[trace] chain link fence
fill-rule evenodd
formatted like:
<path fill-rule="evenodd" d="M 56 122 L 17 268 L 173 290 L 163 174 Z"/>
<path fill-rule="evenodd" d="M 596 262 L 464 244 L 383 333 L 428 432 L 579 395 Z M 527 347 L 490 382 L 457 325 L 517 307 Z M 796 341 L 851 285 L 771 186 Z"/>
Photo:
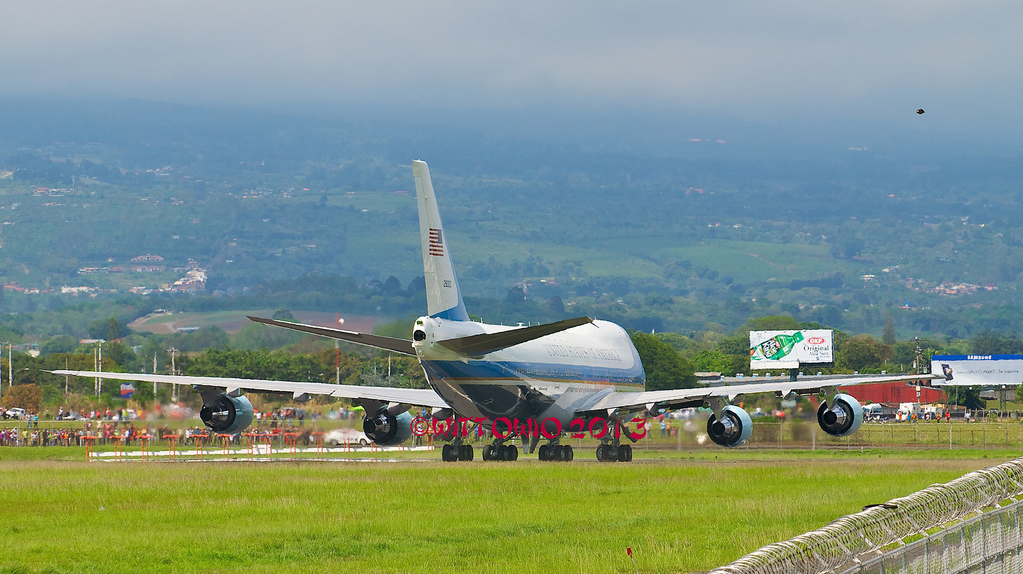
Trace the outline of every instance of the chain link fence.
<path fill-rule="evenodd" d="M 768 545 L 712 572 L 718 574 L 788 573 L 815 574 L 826 572 L 872 573 L 901 572 L 1023 572 L 1019 566 L 1021 505 L 1013 499 L 1023 493 L 1023 458 L 973 472 L 948 483 L 933 485 L 925 489 L 838 519 L 822 528 L 779 543 Z M 974 517 L 986 508 L 995 507 L 1008 500 L 1013 500 L 1011 505 Z M 902 545 L 903 540 L 916 535 L 925 537 L 910 544 Z M 926 532 L 942 529 L 928 537 Z"/>

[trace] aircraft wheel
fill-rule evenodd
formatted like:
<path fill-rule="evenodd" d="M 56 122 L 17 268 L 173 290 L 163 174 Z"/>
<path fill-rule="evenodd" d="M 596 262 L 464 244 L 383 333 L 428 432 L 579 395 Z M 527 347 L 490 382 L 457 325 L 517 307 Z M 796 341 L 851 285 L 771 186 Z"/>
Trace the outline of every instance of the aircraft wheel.
<path fill-rule="evenodd" d="M 459 459 L 463 461 L 470 462 L 474 459 L 474 450 L 472 445 L 462 445 L 460 451 L 460 455 Z"/>
<path fill-rule="evenodd" d="M 517 460 L 518 454 L 518 448 L 514 445 L 509 445 L 506 447 L 505 454 L 503 460 L 509 461 L 513 461 Z"/>
<path fill-rule="evenodd" d="M 557 461 L 565 461 L 565 454 L 564 450 L 565 450 L 563 445 L 558 445 L 553 448 L 553 453 L 552 460 Z"/>
<path fill-rule="evenodd" d="M 632 452 L 631 445 L 623 445 L 619 447 L 617 460 L 620 462 L 630 462 L 632 459 Z"/>
<path fill-rule="evenodd" d="M 457 460 L 457 457 L 455 456 L 454 449 L 453 445 L 449 444 L 444 444 L 442 448 L 442 460 L 446 462 L 452 462 Z"/>
<path fill-rule="evenodd" d="M 494 450 L 493 457 L 497 460 L 507 460 L 507 449 L 508 449 L 507 445 L 498 445 Z"/>
<path fill-rule="evenodd" d="M 596 447 L 596 457 L 599 462 L 605 462 L 605 445 L 601 444 Z"/>
<path fill-rule="evenodd" d="M 550 449 L 549 445 L 540 445 L 538 452 L 538 459 L 541 461 L 549 461 L 551 458 L 550 454 Z"/>
<path fill-rule="evenodd" d="M 484 445 L 482 453 L 482 457 L 484 461 L 490 461 L 495 459 L 494 452 L 494 447 L 491 445 Z"/>
<path fill-rule="evenodd" d="M 571 462 L 574 458 L 574 451 L 571 445 L 564 445 L 564 454 L 562 460 L 565 462 Z"/>

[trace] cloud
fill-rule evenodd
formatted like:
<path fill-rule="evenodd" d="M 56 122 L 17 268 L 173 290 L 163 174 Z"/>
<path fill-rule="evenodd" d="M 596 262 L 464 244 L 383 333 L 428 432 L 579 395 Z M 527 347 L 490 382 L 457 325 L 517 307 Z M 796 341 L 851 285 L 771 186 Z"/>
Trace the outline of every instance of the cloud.
<path fill-rule="evenodd" d="M 107 95 L 194 102 L 370 102 L 485 107 L 502 107 L 547 102 L 584 105 L 649 105 L 760 109 L 871 105 L 882 100 L 906 101 L 909 106 L 941 109 L 943 100 L 958 106 L 980 97 L 985 107 L 1016 98 L 1021 88 L 1023 8 L 1013 3 L 926 2 L 731 2 L 697 3 L 656 1 L 631 3 L 596 1 L 496 3 L 386 1 L 372 3 L 231 1 L 209 2 L 45 1 L 7 5 L 0 26 L 0 66 L 5 77 L 0 94 Z"/>

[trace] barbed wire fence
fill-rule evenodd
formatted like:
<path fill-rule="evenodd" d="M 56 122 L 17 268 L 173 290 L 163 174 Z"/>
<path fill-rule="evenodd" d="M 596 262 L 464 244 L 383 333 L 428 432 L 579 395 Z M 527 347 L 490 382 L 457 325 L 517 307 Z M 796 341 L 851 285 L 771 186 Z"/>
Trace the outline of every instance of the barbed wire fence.
<path fill-rule="evenodd" d="M 1023 538 L 1020 534 L 1020 504 L 1014 498 L 1023 494 L 1023 459 L 1016 459 L 999 465 L 972 472 L 945 484 L 936 484 L 915 493 L 867 508 L 858 513 L 844 516 L 821 528 L 759 549 L 726 566 L 713 570 L 712 574 L 779 574 L 784 573 L 817 574 L 825 572 L 889 572 L 893 571 L 966 572 L 975 561 L 964 555 L 961 560 L 942 553 L 943 568 L 863 569 L 868 562 L 876 564 L 886 553 L 880 550 L 897 545 L 895 553 L 911 547 L 928 549 L 927 541 L 946 535 L 952 543 L 957 532 L 965 552 L 976 539 L 986 545 L 981 551 L 973 550 L 972 556 L 1010 553 L 1018 557 Z M 985 525 L 987 519 L 998 532 L 987 537 L 984 532 L 970 530 L 970 524 Z M 925 537 L 918 543 L 903 545 L 905 539 L 916 534 Z M 928 536 L 928 532 L 957 523 L 954 527 Z M 977 515 L 988 508 L 1000 508 L 998 515 L 994 513 Z M 999 568 L 995 571 L 1020 571 L 1018 564 L 1012 569 Z M 999 504 L 1011 500 L 1011 505 L 1003 509 Z M 1009 524 L 1015 529 L 1015 533 L 1006 531 Z"/>

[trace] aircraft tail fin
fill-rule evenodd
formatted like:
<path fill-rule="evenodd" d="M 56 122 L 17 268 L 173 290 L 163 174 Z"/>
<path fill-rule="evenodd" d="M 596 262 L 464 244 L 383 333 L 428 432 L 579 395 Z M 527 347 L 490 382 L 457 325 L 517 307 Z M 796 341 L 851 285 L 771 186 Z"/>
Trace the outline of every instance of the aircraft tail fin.
<path fill-rule="evenodd" d="M 420 225 L 428 308 L 428 314 L 433 317 L 459 321 L 470 321 L 469 317 L 464 305 L 447 246 L 427 164 L 423 161 L 415 160 L 413 166 Z"/>

